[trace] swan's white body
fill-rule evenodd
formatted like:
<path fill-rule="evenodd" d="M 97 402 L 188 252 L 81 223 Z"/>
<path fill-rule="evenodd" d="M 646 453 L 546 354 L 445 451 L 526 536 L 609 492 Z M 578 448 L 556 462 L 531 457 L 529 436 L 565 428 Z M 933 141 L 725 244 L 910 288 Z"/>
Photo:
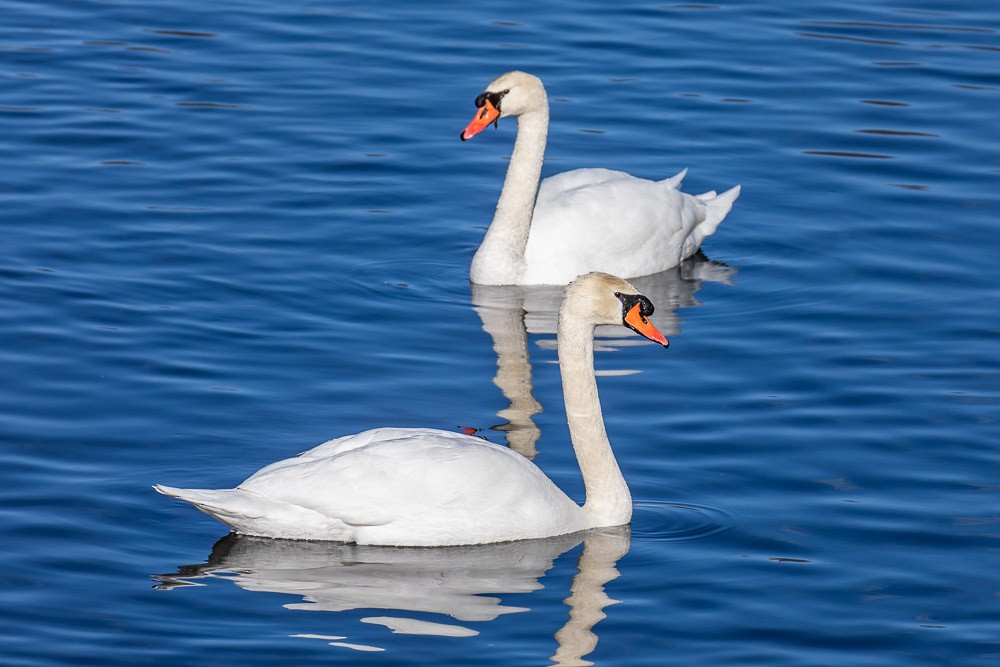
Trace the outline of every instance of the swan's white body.
<path fill-rule="evenodd" d="M 449 545 L 492 542 L 557 535 L 579 530 L 579 508 L 530 461 L 511 450 L 469 435 L 427 428 L 379 428 L 329 441 L 296 457 L 269 464 L 234 489 L 190 490 L 158 486 L 157 491 L 189 501 L 242 534 L 292 539 L 330 540 L 373 545 Z"/>
<path fill-rule="evenodd" d="M 471 264 L 470 277 L 473 283 L 492 285 L 565 285 L 584 272 L 597 271 L 634 278 L 670 269 L 697 251 L 704 239 L 714 233 L 740 192 L 739 185 L 717 196 L 714 191 L 695 196 L 678 190 L 686 171 L 661 181 L 651 181 L 608 169 L 577 169 L 540 180 L 550 114 L 545 89 L 537 76 L 517 71 L 505 73 L 490 84 L 480 100 L 496 99 L 499 106 L 486 116 L 481 111 L 461 136 L 468 140 L 490 122 L 506 116 L 518 117 L 517 137 L 494 219 Z"/>
<path fill-rule="evenodd" d="M 277 538 L 343 541 L 369 545 L 428 546 L 475 544 L 554 536 L 592 528 L 627 524 L 631 517 L 631 498 L 605 433 L 593 370 L 593 328 L 599 324 L 622 323 L 624 301 L 614 293 L 636 295 L 635 289 L 623 280 L 602 274 L 589 274 L 572 283 L 563 302 L 558 333 L 559 357 L 571 439 L 581 468 L 587 496 L 584 506 L 577 505 L 529 460 L 511 450 L 469 435 L 424 428 L 381 428 L 332 440 L 295 457 L 267 465 L 234 489 L 204 490 L 154 486 L 158 492 L 191 502 L 238 533 Z M 652 334 L 633 318 L 628 323 L 642 333 L 666 345 L 666 340 L 642 317 Z"/>

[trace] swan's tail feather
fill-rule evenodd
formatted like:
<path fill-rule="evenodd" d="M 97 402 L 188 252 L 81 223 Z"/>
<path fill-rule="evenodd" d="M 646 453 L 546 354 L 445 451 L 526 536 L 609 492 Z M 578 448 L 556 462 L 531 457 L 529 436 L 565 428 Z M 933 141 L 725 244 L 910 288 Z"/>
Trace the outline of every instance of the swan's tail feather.
<path fill-rule="evenodd" d="M 242 493 L 237 489 L 185 489 L 156 484 L 153 489 L 162 494 L 189 502 L 196 505 L 203 505 L 211 507 L 216 506 L 225 506 L 226 500 L 237 494 Z"/>
<path fill-rule="evenodd" d="M 706 204 L 706 219 L 697 227 L 703 238 L 714 234 L 718 226 L 730 211 L 741 190 L 741 186 L 737 185 L 729 190 L 718 195 L 708 197 L 715 193 L 706 193 L 697 197 Z"/>
<path fill-rule="evenodd" d="M 159 493 L 186 501 L 205 513 L 226 525 L 238 533 L 268 537 L 294 539 L 317 539 L 317 535 L 326 535 L 323 539 L 348 542 L 357 540 L 352 528 L 339 519 L 308 508 L 261 495 L 241 488 L 225 489 L 184 489 L 155 484 L 154 489 Z"/>
<path fill-rule="evenodd" d="M 262 503 L 269 504 L 274 502 L 257 495 L 249 493 L 239 489 L 183 489 L 160 485 L 153 485 L 154 490 L 164 495 L 180 499 L 192 504 L 200 510 L 236 530 L 240 530 L 248 515 L 253 514 L 252 509 Z"/>
<path fill-rule="evenodd" d="M 668 178 L 661 181 L 660 182 L 665 185 L 675 188 L 679 188 L 689 169 L 685 168 L 673 176 Z"/>

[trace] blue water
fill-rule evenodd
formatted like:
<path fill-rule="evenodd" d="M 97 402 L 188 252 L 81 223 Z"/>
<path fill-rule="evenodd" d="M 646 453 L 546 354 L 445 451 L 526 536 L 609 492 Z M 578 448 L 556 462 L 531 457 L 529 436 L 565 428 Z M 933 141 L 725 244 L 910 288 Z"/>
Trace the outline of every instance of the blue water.
<path fill-rule="evenodd" d="M 697 3 L 426 3 L 31 1 L 0 0 L 0 530 L 4 555 L 0 586 L 0 663 L 7 665 L 665 665 L 995 665 L 1000 657 L 1000 270 L 1000 8 L 995 3 L 943 0 Z M 261 466 L 337 436 L 380 425 L 468 427 L 525 451 L 570 495 L 582 492 L 566 431 L 551 329 L 551 292 L 472 293 L 467 265 L 491 218 L 515 132 L 510 121 L 464 144 L 456 136 L 472 116 L 474 98 L 497 74 L 515 67 L 543 77 L 553 103 L 546 173 L 596 165 L 661 179 L 687 166 L 690 193 L 743 184 L 743 194 L 700 258 L 645 282 L 671 349 L 637 345 L 616 331 L 596 355 L 607 427 L 637 504 L 631 530 L 467 549 L 379 549 L 239 539 L 191 507 L 153 493 L 150 484 L 228 488 Z"/>

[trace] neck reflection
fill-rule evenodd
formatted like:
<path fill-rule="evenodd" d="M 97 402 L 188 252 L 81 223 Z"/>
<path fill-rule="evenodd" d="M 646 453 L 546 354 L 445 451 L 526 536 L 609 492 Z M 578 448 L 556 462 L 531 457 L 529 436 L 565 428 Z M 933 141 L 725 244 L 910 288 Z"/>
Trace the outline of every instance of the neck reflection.
<path fill-rule="evenodd" d="M 543 349 L 554 349 L 558 311 L 564 294 L 565 286 L 490 286 L 471 283 L 471 303 L 482 322 L 483 329 L 491 336 L 497 359 L 497 372 L 493 381 L 508 402 L 508 406 L 497 413 L 503 421 L 490 429 L 504 432 L 509 446 L 530 460 L 538 455 L 537 444 L 541 432 L 533 418 L 545 408 L 533 396 L 532 368 L 528 344 L 529 334 L 540 337 L 536 344 Z M 668 337 L 680 332 L 681 319 L 675 310 L 702 305 L 694 296 L 705 282 L 731 283 L 737 269 L 709 259 L 700 251 L 674 268 L 654 275 L 630 279 L 633 285 L 656 305 L 653 323 Z M 613 351 L 625 346 L 647 344 L 636 336 L 622 338 L 622 327 L 597 327 L 594 344 L 595 353 Z M 597 371 L 597 375 L 629 375 L 640 371 L 622 369 Z"/>

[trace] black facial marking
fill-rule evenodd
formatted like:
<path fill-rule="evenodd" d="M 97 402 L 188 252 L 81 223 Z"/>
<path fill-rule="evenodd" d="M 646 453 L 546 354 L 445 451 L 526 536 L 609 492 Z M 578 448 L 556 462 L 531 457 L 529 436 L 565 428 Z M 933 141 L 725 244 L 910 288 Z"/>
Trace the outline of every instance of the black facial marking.
<path fill-rule="evenodd" d="M 654 307 L 650 300 L 644 296 L 639 294 L 624 294 L 616 292 L 615 295 L 623 304 L 623 319 L 634 306 L 639 304 L 640 308 L 639 310 L 640 314 L 643 318 L 647 318 L 654 313 Z"/>
<path fill-rule="evenodd" d="M 484 92 L 477 96 L 475 100 L 475 106 L 478 108 L 482 108 L 488 99 L 492 105 L 499 111 L 501 110 L 501 100 L 509 91 L 505 90 L 500 92 Z"/>
<path fill-rule="evenodd" d="M 623 304 L 623 312 L 626 313 L 634 307 L 637 303 L 640 304 L 640 314 L 646 317 L 652 315 L 654 311 L 654 307 L 648 298 L 640 294 L 624 294 L 616 292 L 615 295 Z"/>

